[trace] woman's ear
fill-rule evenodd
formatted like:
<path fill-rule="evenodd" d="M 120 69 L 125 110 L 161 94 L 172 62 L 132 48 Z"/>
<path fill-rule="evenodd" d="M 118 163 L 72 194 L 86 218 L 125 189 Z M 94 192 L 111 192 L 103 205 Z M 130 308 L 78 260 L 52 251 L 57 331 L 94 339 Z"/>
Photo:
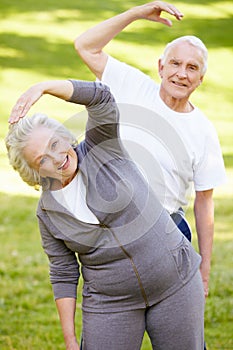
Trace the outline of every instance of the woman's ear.
<path fill-rule="evenodd" d="M 36 191 L 40 191 L 40 187 L 41 185 L 40 184 L 36 184 L 35 186 L 34 184 L 34 188 Z"/>

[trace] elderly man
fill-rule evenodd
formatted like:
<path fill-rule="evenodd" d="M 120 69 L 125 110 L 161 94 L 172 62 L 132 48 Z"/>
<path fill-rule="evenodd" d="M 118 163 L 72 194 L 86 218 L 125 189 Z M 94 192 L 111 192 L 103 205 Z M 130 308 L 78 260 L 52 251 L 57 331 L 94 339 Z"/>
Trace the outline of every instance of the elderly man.
<path fill-rule="evenodd" d="M 159 154 L 155 154 L 156 159 L 160 162 L 165 178 L 164 184 L 166 193 L 163 203 L 166 208 L 174 219 L 181 216 L 180 230 L 189 231 L 188 225 L 184 218 L 184 213 L 181 208 L 187 203 L 185 196 L 190 183 L 194 184 L 195 193 L 194 212 L 199 249 L 202 260 L 200 269 L 206 297 L 208 294 L 208 289 L 214 229 L 214 217 L 213 188 L 225 182 L 225 170 L 218 138 L 213 126 L 200 110 L 190 102 L 190 96 L 202 82 L 207 66 L 207 49 L 200 39 L 193 36 L 180 37 L 167 45 L 164 52 L 158 63 L 158 69 L 162 84 L 158 84 L 142 72 L 124 63 L 120 62 L 103 51 L 104 47 L 119 33 L 126 27 L 133 22 L 140 19 L 145 19 L 171 26 L 171 20 L 160 17 L 163 10 L 180 21 L 184 15 L 172 5 L 161 1 L 154 1 L 128 10 L 99 24 L 80 35 L 75 41 L 75 48 L 80 56 L 97 78 L 109 85 L 118 103 L 126 103 L 144 107 L 159 114 L 174 131 L 183 144 L 186 152 L 185 163 L 177 159 L 179 164 L 178 171 Z M 178 182 L 183 188 L 175 189 Z M 188 231 L 187 238 L 191 239 Z"/>

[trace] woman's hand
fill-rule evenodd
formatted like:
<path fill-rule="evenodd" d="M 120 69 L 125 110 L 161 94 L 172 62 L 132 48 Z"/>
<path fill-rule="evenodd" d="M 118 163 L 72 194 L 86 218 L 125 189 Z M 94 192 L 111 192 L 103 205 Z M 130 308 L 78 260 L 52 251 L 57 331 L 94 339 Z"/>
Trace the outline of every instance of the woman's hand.
<path fill-rule="evenodd" d="M 14 106 L 10 115 L 9 122 L 11 124 L 16 123 L 27 114 L 30 109 L 40 98 L 44 94 L 49 94 L 56 97 L 64 100 L 68 100 L 71 96 L 73 92 L 73 86 L 70 80 L 52 80 L 50 81 L 46 81 L 38 83 L 34 85 L 21 95 Z"/>
<path fill-rule="evenodd" d="M 40 84 L 36 84 L 30 88 L 20 96 L 13 108 L 10 115 L 9 122 L 11 124 L 16 123 L 20 120 L 19 119 L 24 117 L 28 112 L 34 103 L 35 105 L 36 101 L 38 101 L 43 94 L 43 90 L 40 86 Z"/>

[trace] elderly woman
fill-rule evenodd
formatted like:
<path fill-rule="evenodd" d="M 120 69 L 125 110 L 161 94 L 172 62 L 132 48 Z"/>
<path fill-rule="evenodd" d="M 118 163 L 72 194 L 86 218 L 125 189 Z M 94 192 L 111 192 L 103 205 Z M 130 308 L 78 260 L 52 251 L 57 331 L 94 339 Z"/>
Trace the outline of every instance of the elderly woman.
<path fill-rule="evenodd" d="M 100 83 L 68 80 L 42 82 L 33 86 L 20 97 L 12 111 L 10 119 L 10 129 L 6 139 L 6 144 L 10 163 L 29 185 L 42 185 L 42 192 L 37 211 L 43 247 L 50 260 L 50 276 L 67 350 L 78 350 L 79 346 L 76 339 L 74 320 L 76 304 L 76 292 L 81 270 L 84 283 L 82 308 L 83 340 L 83 350 L 135 350 L 140 349 L 145 330 L 149 335 L 153 349 L 166 350 L 203 350 L 203 330 L 204 296 L 202 283 L 199 270 L 200 257 L 175 225 L 167 212 L 161 206 L 142 175 L 123 148 L 119 135 L 119 114 L 117 106 L 108 88 Z M 44 94 L 49 94 L 70 102 L 85 105 L 88 112 L 88 118 L 84 140 L 78 146 L 68 130 L 58 123 L 41 114 L 28 118 L 24 118 L 32 105 Z"/>

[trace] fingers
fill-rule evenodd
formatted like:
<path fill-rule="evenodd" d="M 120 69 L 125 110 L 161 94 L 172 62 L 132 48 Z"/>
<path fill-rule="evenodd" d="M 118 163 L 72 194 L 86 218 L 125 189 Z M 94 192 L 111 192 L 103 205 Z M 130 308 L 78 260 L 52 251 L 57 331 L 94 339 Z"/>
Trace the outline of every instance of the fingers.
<path fill-rule="evenodd" d="M 207 298 L 209 294 L 209 290 L 207 286 L 205 289 L 204 287 L 204 292 L 205 298 Z"/>
<path fill-rule="evenodd" d="M 184 16 L 176 7 L 172 5 L 167 3 L 161 2 L 160 8 L 161 12 L 163 11 L 168 13 L 173 16 L 179 21 L 182 20 L 183 16 Z M 172 26 L 172 21 L 170 19 L 164 18 L 159 16 L 159 22 L 164 24 L 168 26 Z"/>
<path fill-rule="evenodd" d="M 23 94 L 20 97 L 17 101 L 12 110 L 8 121 L 11 125 L 18 122 L 20 118 L 22 118 L 27 114 L 31 107 L 35 102 L 39 100 L 39 98 L 43 95 L 43 91 L 38 83 L 30 88 Z"/>
<path fill-rule="evenodd" d="M 172 26 L 172 21 L 166 18 L 164 18 L 160 17 L 158 22 L 159 22 L 170 27 Z"/>
<path fill-rule="evenodd" d="M 22 101 L 19 99 L 13 108 L 11 112 L 10 117 L 8 121 L 11 124 L 17 123 L 19 120 L 19 119 L 24 117 L 25 116 L 29 109 L 26 102 Z"/>
<path fill-rule="evenodd" d="M 147 4 L 142 7 L 145 11 L 144 18 L 146 18 L 153 21 L 159 22 L 168 26 L 172 26 L 172 21 L 169 19 L 161 17 L 161 12 L 166 12 L 173 16 L 178 20 L 181 20 L 184 16 L 182 12 L 180 11 L 174 6 L 168 3 L 160 1 L 155 1 Z"/>
<path fill-rule="evenodd" d="M 209 293 L 209 291 L 208 282 L 205 280 L 203 280 L 203 284 L 204 294 L 205 298 L 207 298 Z"/>
<path fill-rule="evenodd" d="M 184 16 L 182 12 L 181 12 L 174 6 L 170 4 L 166 3 L 166 12 L 167 12 L 176 17 L 177 20 L 181 20 L 183 17 Z"/>

